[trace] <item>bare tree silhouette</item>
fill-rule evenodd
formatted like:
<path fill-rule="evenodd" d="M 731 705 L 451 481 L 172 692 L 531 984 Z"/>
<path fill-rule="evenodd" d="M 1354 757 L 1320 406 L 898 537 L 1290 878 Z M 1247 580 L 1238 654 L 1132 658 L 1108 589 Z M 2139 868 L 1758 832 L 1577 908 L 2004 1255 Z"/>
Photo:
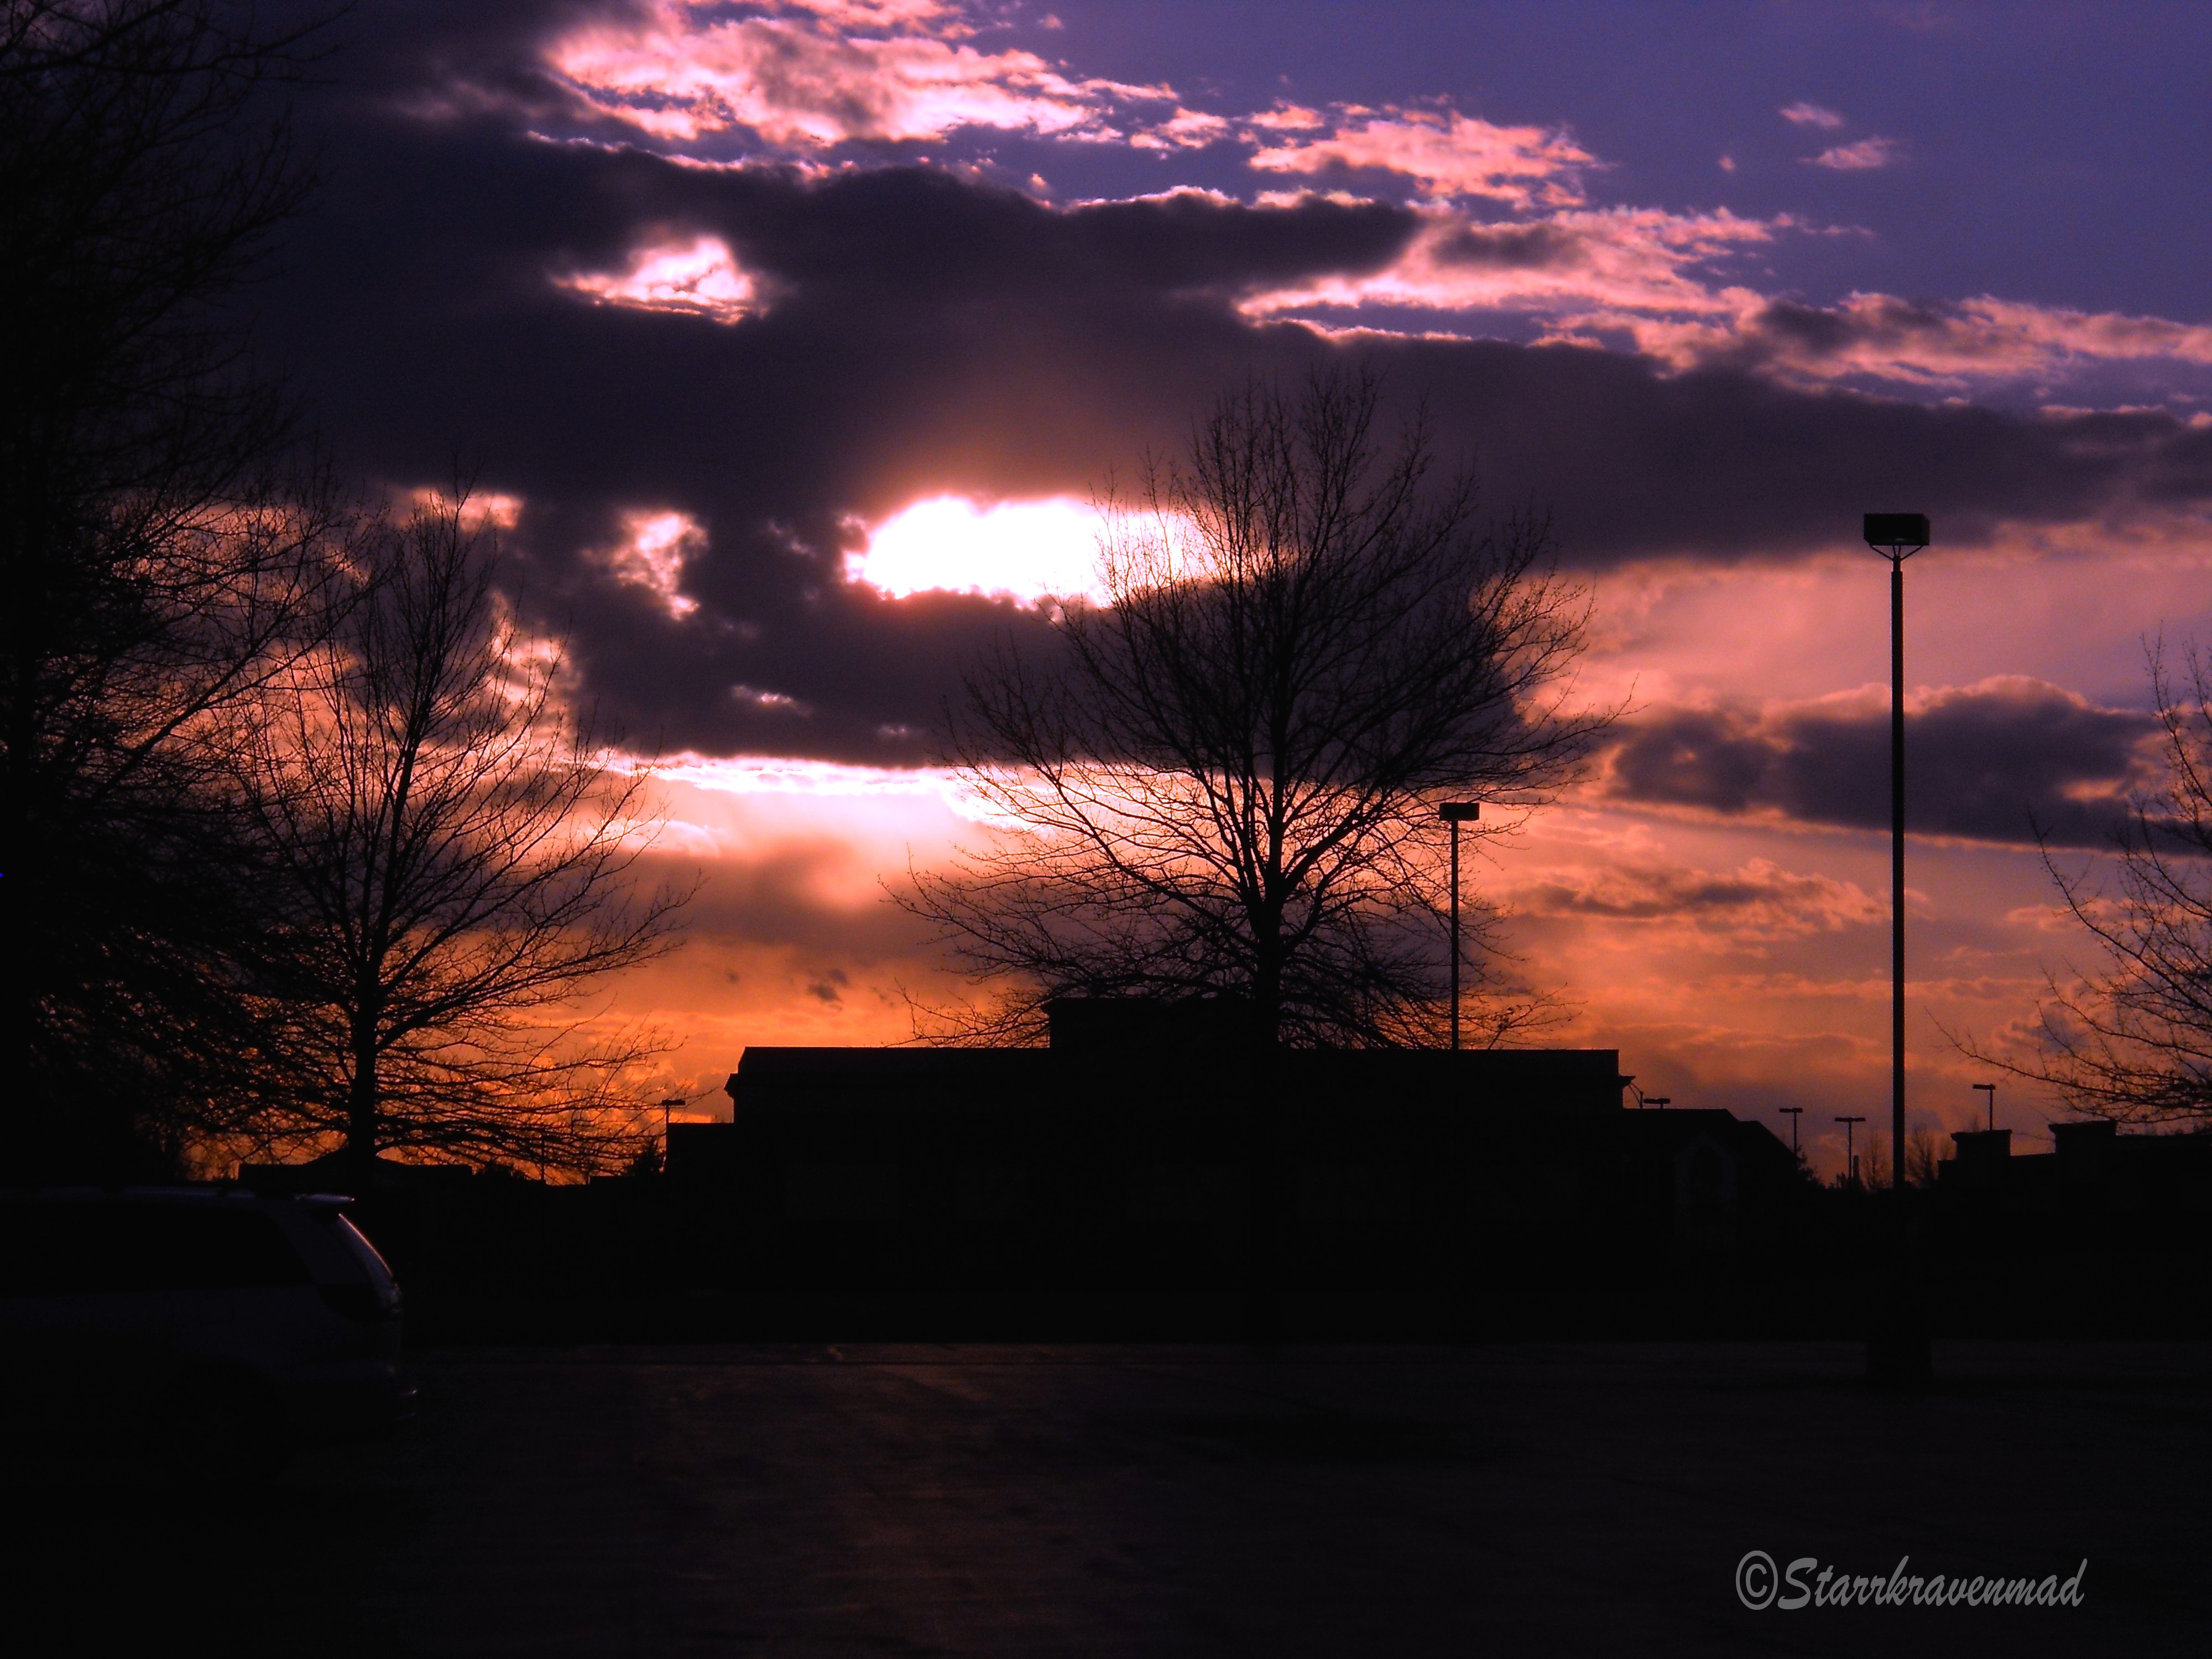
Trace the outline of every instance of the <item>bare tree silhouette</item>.
<path fill-rule="evenodd" d="M 20 1116 L 5 1155 L 29 1164 L 115 1167 L 167 1158 L 208 1099 L 237 1085 L 237 1060 L 254 1046 L 231 949 L 246 921 L 216 732 L 221 718 L 302 649 L 335 518 L 321 483 L 291 465 L 293 428 L 283 395 L 252 373 L 243 332 L 226 307 L 257 271 L 307 188 L 276 88 L 303 69 L 312 29 L 267 29 L 248 10 L 200 0 L 6 0 L 0 13 L 0 945 L 10 970 L 0 1007 L 0 1055 Z"/>
<path fill-rule="evenodd" d="M 1909 1131 L 1906 1139 L 1907 1158 L 1905 1175 L 1908 1184 L 1921 1187 L 1933 1187 L 1937 1181 L 1942 1157 L 1942 1138 L 1936 1131 L 1923 1127 Z"/>
<path fill-rule="evenodd" d="M 1867 1133 L 1859 1154 L 1860 1163 L 1859 1176 L 1863 1185 L 1875 1190 L 1887 1189 L 1892 1183 L 1891 1149 L 1888 1137 L 1879 1131 Z"/>
<path fill-rule="evenodd" d="M 1437 800 L 1454 793 L 1530 807 L 1575 775 L 1607 715 L 1571 712 L 1564 700 L 1585 629 L 1587 594 L 1554 573 L 1547 520 L 1528 514 L 1480 528 L 1472 474 L 1432 479 L 1431 444 L 1418 419 L 1389 447 L 1377 434 L 1381 393 L 1373 378 L 1322 374 L 1294 395 L 1256 386 L 1221 400 L 1179 461 L 1147 465 L 1134 499 L 1108 498 L 1102 602 L 1066 601 L 1057 660 L 1041 664 L 1007 647 L 968 677 L 964 707 L 951 716 L 948 759 L 1006 829 L 943 872 L 912 872 L 900 902 L 938 927 L 960 962 L 1006 991 L 981 1015 L 937 1015 L 936 1035 L 1003 1040 L 1035 1033 L 1043 1003 L 1055 995 L 1227 994 L 1249 1000 L 1258 1036 L 1293 1044 L 1431 1041 L 1446 1016 Z M 1479 957 L 1492 957 L 1498 943 L 1484 911 L 1474 927 Z"/>
<path fill-rule="evenodd" d="M 601 979 L 670 949 L 688 890 L 633 891 L 634 866 L 657 829 L 646 804 L 647 771 L 621 763 L 560 696 L 561 647 L 526 633 L 495 583 L 496 549 L 458 491 L 368 538 L 360 597 L 334 628 L 331 643 L 282 679 L 246 744 L 270 898 L 279 917 L 257 967 L 276 1015 L 284 1083 L 255 1124 L 263 1140 L 342 1141 L 363 1172 L 381 1150 L 574 1170 L 605 1169 L 635 1152 L 637 1101 L 622 1094 L 624 1069 L 654 1048 L 637 1030 L 586 1040 L 576 998 Z"/>
<path fill-rule="evenodd" d="M 2044 862 L 2063 902 L 2104 958 L 2100 968 L 2050 975 L 2028 1048 L 1960 1042 L 1978 1059 L 2047 1085 L 2078 1112 L 2130 1124 L 2212 1123 L 2212 674 L 2193 647 L 2186 656 L 2186 685 L 2177 685 L 2159 648 L 2152 647 L 2149 671 L 2162 738 L 2163 776 L 2157 787 L 2138 797 L 2113 836 L 2109 883 L 2094 869 L 2063 869 L 2045 841 Z"/>

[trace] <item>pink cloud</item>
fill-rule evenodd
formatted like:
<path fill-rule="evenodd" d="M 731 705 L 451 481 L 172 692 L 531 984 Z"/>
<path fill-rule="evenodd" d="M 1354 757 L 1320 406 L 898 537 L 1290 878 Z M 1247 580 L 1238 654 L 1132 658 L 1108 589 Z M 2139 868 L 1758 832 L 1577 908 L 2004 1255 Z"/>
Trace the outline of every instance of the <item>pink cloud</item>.
<path fill-rule="evenodd" d="M 1486 222 L 1442 204 L 1423 210 L 1427 222 L 1389 266 L 1361 275 L 1330 275 L 1250 294 L 1241 303 L 1249 316 L 1335 313 L 1381 307 L 1437 312 L 1441 328 L 1455 314 L 1506 312 L 1541 319 L 1547 338 L 1593 343 L 1623 341 L 1678 368 L 1732 362 L 1802 385 L 1862 377 L 1929 389 L 1962 390 L 1995 381 L 2052 378 L 2109 363 L 2160 362 L 2212 368 L 2212 326 L 2155 317 L 2083 312 L 1984 295 L 1960 301 L 1923 301 L 1860 292 L 1832 307 L 1809 307 L 1716 275 L 1716 266 L 1812 228 L 1787 216 L 1769 219 L 1637 208 L 1577 209 Z"/>
<path fill-rule="evenodd" d="M 2094 313 L 1984 296 L 1954 302 L 1915 301 L 1881 294 L 1855 293 L 1834 307 L 1816 307 L 1771 300 L 1718 325 L 1644 326 L 1638 336 L 1645 349 L 1681 364 L 1747 354 L 1771 371 L 1808 383 L 1863 375 L 1939 388 L 1963 388 L 1979 381 L 2050 376 L 2100 363 L 2160 361 L 2212 368 L 2212 326 L 2113 313 Z"/>
<path fill-rule="evenodd" d="M 623 514 L 621 539 L 591 556 L 618 581 L 649 592 L 672 618 L 680 620 L 697 611 L 697 602 L 680 591 L 685 565 L 706 552 L 708 541 L 703 526 L 688 514 L 675 510 L 637 510 Z"/>
<path fill-rule="evenodd" d="M 807 0 L 730 15 L 727 8 L 700 0 L 656 0 L 632 16 L 582 26 L 556 40 L 546 53 L 550 65 L 592 109 L 663 140 L 680 143 L 739 128 L 781 149 L 805 152 L 855 140 L 936 140 L 957 129 L 973 127 L 1098 138 L 1121 136 L 1104 118 L 1116 102 L 1172 100 L 1170 89 L 1071 77 L 1036 55 L 1024 51 L 984 52 L 962 42 L 973 33 L 957 8 L 926 0 Z"/>
<path fill-rule="evenodd" d="M 1809 126 L 1821 130 L 1836 130 L 1844 125 L 1844 118 L 1836 112 L 1808 101 L 1802 100 L 1783 107 L 1778 112 L 1782 118 L 1794 125 Z"/>
<path fill-rule="evenodd" d="M 728 695 L 734 700 L 768 712 L 793 714 L 803 718 L 811 717 L 814 711 L 813 707 L 790 694 L 739 683 L 730 686 Z"/>
<path fill-rule="evenodd" d="M 1929 333 L 1947 347 L 1960 367 L 1996 364 L 2014 371 L 2054 365 L 2069 357 L 2109 359 L 2167 358 L 2212 366 L 2212 326 L 2183 324 L 2160 318 L 2088 313 L 1984 297 L 1963 301 Z"/>
<path fill-rule="evenodd" d="M 1130 141 L 1136 148 L 1158 150 L 1203 147 L 1235 136 L 1235 125 L 1221 116 L 1178 106 L 1170 118 L 1135 134 Z"/>
<path fill-rule="evenodd" d="M 1412 179 L 1425 194 L 1439 197 L 1480 197 L 1526 207 L 1538 204 L 1564 207 L 1583 199 L 1575 173 L 1595 159 L 1561 133 L 1534 126 L 1504 127 L 1451 111 L 1389 106 L 1379 113 L 1353 106 L 1339 110 L 1340 124 L 1328 137 L 1291 137 L 1254 154 L 1249 165 L 1264 171 L 1313 174 L 1338 167 L 1392 172 Z M 1250 124 L 1280 134 L 1312 131 L 1287 109 Z"/>
<path fill-rule="evenodd" d="M 1339 168 L 1396 174 L 1429 198 L 1424 228 L 1384 270 L 1308 280 L 1248 295 L 1245 313 L 1341 325 L 1330 313 L 1412 309 L 1454 315 L 1514 311 L 1537 320 L 1544 338 L 1635 347 L 1680 368 L 1730 360 L 1803 384 L 1855 376 L 1944 390 L 2120 361 L 2212 364 L 2212 330 L 2161 319 L 2080 313 L 1986 298 L 1938 305 L 1862 294 L 1827 308 L 1802 306 L 1750 287 L 1724 265 L 1807 225 L 1790 217 L 1586 205 L 1581 174 L 1601 162 L 1560 130 L 1492 124 L 1440 106 L 1315 108 L 1285 101 L 1250 115 L 1224 116 L 1177 102 L 1171 89 L 1086 78 L 1025 51 L 986 52 L 957 0 L 767 0 L 744 8 L 702 0 L 648 0 L 639 10 L 573 29 L 549 48 L 550 61 L 593 110 L 675 145 L 731 131 L 785 155 L 812 155 L 852 140 L 938 141 L 964 129 L 1018 131 L 1080 143 L 1121 142 L 1164 155 L 1241 139 L 1256 173 L 1313 179 Z M 720 240 L 693 237 L 636 252 L 624 270 L 562 274 L 553 280 L 594 302 L 692 313 L 730 323 L 759 312 L 763 295 Z M 1842 172 L 1880 168 L 1903 159 L 1899 141 L 1875 137 L 1832 147 L 1806 163 Z M 1844 122 L 1838 112 L 1800 100 L 1780 112 L 1793 125 L 1832 131 Z M 1485 221 L 1455 204 L 1495 203 L 1513 210 L 1510 222 Z"/>
<path fill-rule="evenodd" d="M 1872 137 L 1845 145 L 1832 147 L 1809 159 L 1806 164 L 1837 171 L 1859 171 L 1880 169 L 1901 161 L 1904 149 L 1899 142 L 1887 137 Z"/>
<path fill-rule="evenodd" d="M 1723 210 L 1681 216 L 1654 209 L 1579 210 L 1503 222 L 1481 222 L 1439 207 L 1396 261 L 1379 271 L 1355 276 L 1333 276 L 1253 295 L 1243 305 L 1250 314 L 1273 314 L 1309 308 L 1383 306 L 1455 312 L 1512 308 L 1547 313 L 1565 326 L 1595 319 L 1634 320 L 1645 315 L 1728 319 L 1757 297 L 1740 289 L 1714 288 L 1695 272 L 1702 264 L 1770 242 L 1790 221 L 1747 219 Z"/>
<path fill-rule="evenodd" d="M 814 15 L 832 27 L 845 29 L 902 27 L 913 28 L 929 24 L 940 34 L 959 38 L 974 33 L 963 18 L 960 6 L 951 0 L 778 0 L 771 9 Z"/>
<path fill-rule="evenodd" d="M 470 495 L 461 502 L 460 522 L 464 529 L 477 533 L 486 530 L 512 532 L 519 525 L 525 503 L 521 497 L 509 494 L 480 491 Z M 452 498 L 447 491 L 434 487 L 420 487 L 401 492 L 401 497 L 409 507 L 434 510 L 447 510 Z"/>
<path fill-rule="evenodd" d="M 1285 103 L 1279 103 L 1269 110 L 1245 118 L 1245 125 L 1251 129 L 1267 131 L 1289 131 L 1298 132 L 1316 131 L 1326 124 L 1320 112 L 1304 106 Z"/>
<path fill-rule="evenodd" d="M 555 285 L 599 303 L 622 305 L 643 309 L 696 313 L 730 325 L 760 309 L 757 283 L 739 267 L 727 244 L 715 237 L 700 236 L 634 251 L 624 270 L 617 273 L 572 273 L 554 277 Z"/>

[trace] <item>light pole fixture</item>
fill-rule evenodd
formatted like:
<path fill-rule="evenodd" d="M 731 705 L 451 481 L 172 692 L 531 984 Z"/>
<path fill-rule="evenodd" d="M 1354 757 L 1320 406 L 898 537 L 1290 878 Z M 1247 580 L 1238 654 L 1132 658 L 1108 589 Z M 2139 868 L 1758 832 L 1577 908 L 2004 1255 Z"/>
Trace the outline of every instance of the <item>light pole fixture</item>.
<path fill-rule="evenodd" d="M 1671 1096 L 1645 1096 L 1643 1101 L 1644 1105 L 1651 1109 L 1663 1111 L 1671 1103 Z"/>
<path fill-rule="evenodd" d="M 1847 1167 L 1849 1178 L 1852 1184 L 1857 1184 L 1857 1168 L 1855 1147 L 1855 1126 L 1866 1121 L 1863 1115 L 1838 1115 L 1833 1120 L 1846 1126 L 1847 1138 Z"/>
<path fill-rule="evenodd" d="M 1461 1048 L 1462 951 L 1461 927 L 1461 863 L 1460 835 L 1462 823 L 1479 820 L 1480 803 L 1448 801 L 1439 805 L 1439 817 L 1449 825 L 1450 839 L 1450 927 L 1451 943 L 1449 1030 L 1451 1050 L 1457 1051 Z"/>
<path fill-rule="evenodd" d="M 1924 514 L 1865 514 L 1862 533 L 1867 544 L 1891 562 L 1891 794 L 1893 842 L 1893 1187 L 1903 1190 L 1905 1103 L 1905 840 L 1904 590 L 1902 567 L 1906 559 L 1930 544 L 1929 521 Z"/>
<path fill-rule="evenodd" d="M 1792 1155 L 1802 1159 L 1799 1134 L 1801 1117 L 1806 1109 L 1802 1106 L 1789 1106 L 1778 1109 L 1780 1112 L 1791 1117 L 1792 1122 Z"/>
<path fill-rule="evenodd" d="M 1987 1127 L 1990 1131 L 1994 1131 L 1994 1096 L 1997 1086 L 1994 1082 L 1972 1084 L 1970 1087 L 1984 1094 L 1987 1111 Z"/>
<path fill-rule="evenodd" d="M 679 1108 L 688 1103 L 688 1097 L 672 1097 L 664 1099 L 660 1103 L 664 1117 L 664 1131 L 662 1139 L 662 1157 L 665 1158 L 672 1112 L 673 1109 Z"/>

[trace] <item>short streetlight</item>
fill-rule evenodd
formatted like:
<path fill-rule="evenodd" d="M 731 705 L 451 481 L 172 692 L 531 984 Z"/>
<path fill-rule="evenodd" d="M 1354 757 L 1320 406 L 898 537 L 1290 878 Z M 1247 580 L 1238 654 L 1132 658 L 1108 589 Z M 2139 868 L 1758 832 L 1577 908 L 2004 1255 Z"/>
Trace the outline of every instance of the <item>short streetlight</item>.
<path fill-rule="evenodd" d="M 670 1097 L 659 1103 L 664 1115 L 663 1157 L 665 1158 L 671 1116 L 673 1109 L 680 1108 L 687 1104 L 689 1097 Z"/>
<path fill-rule="evenodd" d="M 1461 974 L 1462 955 L 1461 923 L 1461 861 L 1460 833 L 1462 823 L 1479 820 L 1480 803 L 1446 801 L 1439 806 L 1439 817 L 1449 825 L 1450 839 L 1450 925 L 1451 944 L 1450 984 L 1450 1047 L 1455 1052 L 1461 1048 Z"/>
<path fill-rule="evenodd" d="M 1847 1158 L 1848 1176 L 1852 1184 L 1857 1184 L 1858 1179 L 1854 1134 L 1855 1126 L 1867 1120 L 1862 1115 L 1838 1115 L 1833 1120 L 1846 1126 L 1847 1138 Z"/>
<path fill-rule="evenodd" d="M 1802 1106 L 1790 1106 L 1778 1109 L 1780 1112 L 1791 1117 L 1792 1122 L 1792 1147 L 1793 1156 L 1802 1158 L 1799 1137 L 1800 1120 L 1806 1109 Z"/>
<path fill-rule="evenodd" d="M 1891 770 L 1893 852 L 1893 1144 L 1899 1154 L 1894 1161 L 1893 1186 L 1903 1189 L 1905 1100 L 1905 919 L 1904 617 L 1903 562 L 1931 544 L 1929 519 L 1922 514 L 1866 514 L 1862 526 L 1866 543 L 1891 562 L 1891 665 L 1892 668 Z"/>
<path fill-rule="evenodd" d="M 1643 1104 L 1649 1108 L 1663 1111 L 1671 1103 L 1671 1096 L 1655 1096 L 1643 1097 Z"/>
<path fill-rule="evenodd" d="M 1990 1131 L 1994 1131 L 1994 1097 L 1997 1085 L 1991 1083 L 1978 1083 L 1970 1085 L 1972 1089 L 1984 1093 L 1987 1112 L 1987 1127 Z"/>

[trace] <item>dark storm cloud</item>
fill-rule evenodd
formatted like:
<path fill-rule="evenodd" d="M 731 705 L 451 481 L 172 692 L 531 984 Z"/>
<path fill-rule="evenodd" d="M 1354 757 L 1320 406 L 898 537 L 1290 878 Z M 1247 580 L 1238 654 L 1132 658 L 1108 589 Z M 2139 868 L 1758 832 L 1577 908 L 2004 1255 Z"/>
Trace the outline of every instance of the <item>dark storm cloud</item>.
<path fill-rule="evenodd" d="M 1438 239 L 1433 246 L 1434 257 L 1444 264 L 1480 268 L 1517 270 L 1553 269 L 1583 263 L 1585 256 L 1583 239 L 1564 227 L 1539 223 L 1524 225 L 1495 224 L 1463 226 Z"/>
<path fill-rule="evenodd" d="M 1670 376 L 1648 359 L 1580 348 L 1412 341 L 1368 348 L 1401 382 L 1426 386 L 1449 432 L 1475 447 L 1494 493 L 1553 502 L 1570 560 L 1599 569 L 1650 554 L 1679 554 L 1717 562 L 1850 544 L 1869 502 L 1911 501 L 1930 515 L 1944 545 L 1981 544 L 2006 522 L 2065 523 L 2147 505 L 2198 505 L 2212 498 L 2212 433 L 2159 411 L 2057 416 L 2014 414 L 1958 404 L 1935 405 L 1777 385 L 1742 368 L 1710 368 Z"/>
<path fill-rule="evenodd" d="M 812 181 L 778 169 L 691 169 L 630 152 L 518 140 L 495 126 L 358 129 L 333 155 L 329 206 L 301 237 L 265 337 L 289 356 L 345 457 L 373 475 L 414 483 L 445 477 L 455 455 L 482 465 L 483 487 L 522 496 L 536 598 L 570 623 L 590 687 L 617 724 L 675 747 L 912 760 L 962 662 L 997 630 L 1044 625 L 1012 605 L 940 593 L 892 602 L 841 580 L 839 556 L 856 544 L 852 519 L 878 520 L 921 493 L 1082 495 L 1145 443 L 1173 443 L 1184 415 L 1249 364 L 1254 333 L 1232 307 L 1253 286 L 1387 262 L 1415 227 L 1400 209 L 1322 201 L 1260 209 L 1188 195 L 1061 210 L 927 168 L 857 171 Z M 587 302 L 554 286 L 553 276 L 621 269 L 635 246 L 702 234 L 723 238 L 769 298 L 766 314 L 739 325 Z M 584 556 L 616 540 L 623 511 L 679 509 L 701 521 L 712 550 L 684 579 L 699 609 L 679 623 L 641 590 L 615 585 Z M 740 686 L 787 695 L 811 713 L 732 691 Z"/>
<path fill-rule="evenodd" d="M 1747 332 L 1747 352 L 1787 351 L 1814 357 L 1832 357 L 1864 344 L 1895 345 L 1940 337 L 1956 320 L 1949 308 L 1880 295 L 1873 305 L 1853 311 L 1810 306 L 1791 301 L 1774 301 L 1753 315 Z"/>
<path fill-rule="evenodd" d="M 557 27 L 574 9 L 549 5 L 507 27 L 480 9 L 356 60 L 375 72 L 323 106 L 325 204 L 296 239 L 263 337 L 292 366 L 343 459 L 373 477 L 416 484 L 479 462 L 484 488 L 521 495 L 533 602 L 570 624 L 587 686 L 612 722 L 672 747 L 912 761 L 963 659 L 1006 627 L 1044 638 L 1042 621 L 1011 603 L 942 594 L 890 601 L 842 580 L 840 558 L 869 522 L 925 494 L 1083 496 L 1147 447 L 1171 447 L 1212 396 L 1250 374 L 1292 375 L 1332 355 L 1366 354 L 1405 398 L 1425 393 L 1444 449 L 1476 451 L 1494 501 L 1551 502 L 1569 560 L 1590 569 L 1662 551 L 1718 559 L 1778 556 L 1844 539 L 1869 501 L 1930 512 L 1946 544 L 1975 540 L 2002 520 L 2070 521 L 2148 501 L 2194 505 L 2212 498 L 2212 436 L 2160 413 L 2038 417 L 1788 389 L 1739 364 L 1671 376 L 1647 359 L 1579 348 L 1359 337 L 1331 343 L 1296 325 L 1255 323 L 1236 307 L 1255 291 L 1386 264 L 1419 226 L 1405 209 L 1316 198 L 1261 208 L 1194 194 L 1056 208 L 939 167 L 799 171 L 691 166 L 599 143 L 541 140 L 470 107 L 455 88 L 501 74 L 545 88 L 514 43 Z M 624 269 L 634 250 L 706 235 L 726 240 L 767 301 L 741 323 L 586 302 L 553 279 Z M 710 550 L 682 578 L 695 610 L 680 618 L 591 559 L 638 510 L 681 510 L 703 526 Z M 1497 228 L 1474 234 L 1462 258 L 1543 262 L 1573 252 Z"/>
<path fill-rule="evenodd" d="M 1908 827 L 1920 832 L 2004 842 L 2031 842 L 2039 825 L 2055 845 L 2103 845 L 2124 811 L 2128 792 L 2147 781 L 2157 721 L 2148 714 L 2102 708 L 2056 686 L 2032 679 L 2010 678 L 1942 692 L 1906 717 Z M 1803 703 L 1758 715 L 1725 708 L 1673 710 L 1637 720 L 1608 759 L 1607 793 L 1625 800 L 1700 808 L 1728 817 L 1772 812 L 1803 823 L 1874 830 L 1888 824 L 1888 713 L 1880 702 Z"/>
<path fill-rule="evenodd" d="M 647 14 L 652 0 L 380 0 L 339 19 L 332 32 L 338 43 L 332 93 L 337 99 L 413 110 L 475 107 L 491 101 L 535 116 L 558 114 L 566 131 L 586 125 L 587 107 L 544 66 L 542 48 L 581 25 Z"/>
<path fill-rule="evenodd" d="M 1861 889 L 1822 875 L 1796 873 L 1759 860 L 1732 872 L 1715 872 L 1649 861 L 1613 860 L 1601 868 L 1569 872 L 1515 890 L 1513 905 L 1519 915 L 1572 917 L 1606 921 L 1723 923 L 1743 935 L 1779 936 L 1832 930 L 1880 919 L 1883 913 Z"/>

